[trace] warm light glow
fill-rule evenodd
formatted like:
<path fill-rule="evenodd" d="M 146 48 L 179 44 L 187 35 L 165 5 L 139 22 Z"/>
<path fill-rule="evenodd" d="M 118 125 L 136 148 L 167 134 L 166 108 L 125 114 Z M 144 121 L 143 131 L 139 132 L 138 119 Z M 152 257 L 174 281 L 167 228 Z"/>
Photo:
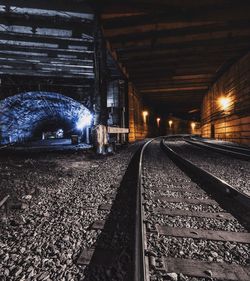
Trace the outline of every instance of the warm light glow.
<path fill-rule="evenodd" d="M 227 110 L 229 108 L 230 104 L 230 98 L 222 96 L 222 98 L 221 96 L 218 100 L 219 106 L 220 106 L 222 110 Z"/>
<path fill-rule="evenodd" d="M 146 123 L 146 119 L 149 113 L 147 112 L 149 111 L 144 111 L 142 112 L 143 118 L 144 123 Z"/>
<path fill-rule="evenodd" d="M 159 117 L 156 119 L 157 123 L 158 128 L 160 125 L 160 121 L 161 119 Z"/>
<path fill-rule="evenodd" d="M 169 124 L 170 129 L 173 123 L 172 119 L 171 121 L 170 119 L 168 122 Z"/>
<path fill-rule="evenodd" d="M 192 122 L 191 125 L 192 130 L 194 130 L 196 126 L 195 122 Z"/>

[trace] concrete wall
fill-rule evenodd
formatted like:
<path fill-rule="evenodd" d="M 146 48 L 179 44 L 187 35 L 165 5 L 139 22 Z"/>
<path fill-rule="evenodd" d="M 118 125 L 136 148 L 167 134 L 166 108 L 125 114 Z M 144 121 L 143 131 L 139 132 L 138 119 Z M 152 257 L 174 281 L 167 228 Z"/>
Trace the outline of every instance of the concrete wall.
<path fill-rule="evenodd" d="M 235 64 L 215 82 L 203 100 L 202 111 L 202 137 L 210 137 L 220 139 L 233 141 L 239 143 L 250 145 L 250 53 L 249 53 L 241 59 Z M 227 100 L 224 100 L 225 106 L 222 105 L 221 100 L 222 97 Z"/>
<path fill-rule="evenodd" d="M 135 88 L 133 87 L 132 83 L 128 83 L 128 93 L 129 113 L 129 131 L 130 129 L 129 138 L 129 142 L 132 142 L 136 140 L 140 140 L 145 138 L 147 136 L 148 132 L 148 119 L 147 122 L 144 122 L 142 113 L 144 109 L 142 100 L 139 94 Z"/>

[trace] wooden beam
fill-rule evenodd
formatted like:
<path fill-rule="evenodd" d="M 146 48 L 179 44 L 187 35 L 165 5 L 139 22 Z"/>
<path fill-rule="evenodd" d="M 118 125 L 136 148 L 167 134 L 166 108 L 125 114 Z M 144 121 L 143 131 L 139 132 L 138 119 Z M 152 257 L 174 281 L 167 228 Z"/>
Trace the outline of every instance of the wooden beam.
<path fill-rule="evenodd" d="M 244 2 L 240 4 L 236 2 L 229 5 L 225 2 L 212 5 L 202 6 L 199 5 L 190 7 L 184 10 L 182 3 L 178 6 L 174 6 L 173 2 L 168 6 L 166 6 L 164 10 L 161 6 L 157 7 L 154 2 L 154 7 L 152 7 L 152 12 L 145 15 L 127 17 L 108 20 L 104 21 L 104 28 L 107 29 L 115 27 L 117 28 L 132 27 L 144 24 L 153 24 L 171 22 L 179 22 L 188 21 L 192 22 L 199 21 L 217 21 L 221 22 L 223 21 L 242 20 L 244 19 L 249 20 L 249 14 L 250 4 L 248 1 L 244 1 Z M 155 10 L 158 8 L 158 11 Z"/>
<path fill-rule="evenodd" d="M 232 30 L 210 32 L 193 34 L 178 36 L 161 37 L 157 37 L 143 40 L 139 41 L 131 41 L 127 42 L 125 39 L 123 42 L 112 43 L 112 47 L 116 49 L 123 49 L 136 47 L 140 47 L 147 48 L 145 47 L 156 48 L 159 46 L 166 45 L 166 46 L 174 44 L 181 44 L 181 45 L 190 43 L 195 44 L 195 42 L 199 42 L 199 44 L 205 41 L 224 40 L 228 40 L 229 45 L 231 40 L 240 40 L 240 38 L 244 38 L 250 40 L 250 29 L 245 29 L 247 30 L 241 29 L 242 30 L 234 29 L 230 29 Z"/>
<path fill-rule="evenodd" d="M 129 77 L 128 71 L 127 70 L 125 66 L 123 66 L 121 62 L 119 62 L 118 56 L 115 50 L 113 50 L 109 42 L 109 41 L 106 40 L 107 48 L 107 49 L 109 52 L 111 56 L 116 63 L 117 66 L 126 79 L 130 78 Z"/>
<path fill-rule="evenodd" d="M 133 34 L 147 33 L 154 32 L 158 32 L 170 30 L 175 29 L 181 29 L 194 26 L 198 26 L 217 23 L 216 21 L 211 21 L 203 22 L 205 21 L 199 22 L 193 22 L 187 21 L 189 22 L 183 22 L 165 23 L 149 24 L 145 22 L 141 25 L 125 28 L 116 28 L 115 24 L 113 27 L 108 29 L 108 28 L 104 29 L 105 35 L 108 38 L 118 37 L 125 36 Z"/>
<path fill-rule="evenodd" d="M 149 89 L 141 91 L 142 94 L 160 93 L 174 92 L 181 91 L 192 91 L 203 90 L 207 90 L 208 88 L 208 86 L 193 86 L 187 87 L 179 86 L 181 87 L 170 88 L 154 89 Z"/>
<path fill-rule="evenodd" d="M 59 62 L 72 63 L 79 64 L 86 63 L 87 65 L 91 65 L 91 63 L 93 64 L 91 59 L 77 59 L 79 58 L 73 56 L 71 57 L 54 57 L 56 58 L 50 57 L 46 54 L 48 53 L 40 53 L 20 52 L 8 51 L 10 52 L 2 51 L 0 49 L 0 57 L 1 59 L 12 60 L 38 60 L 42 62 L 55 61 Z"/>
<path fill-rule="evenodd" d="M 6 63 L 10 62 L 11 63 L 15 62 L 34 63 L 39 63 L 52 64 L 62 64 L 66 66 L 69 65 L 82 66 L 86 67 L 93 68 L 93 61 L 91 60 L 85 60 L 65 58 L 54 58 L 42 57 L 30 55 L 26 56 L 22 55 L 17 55 L 1 54 L 0 52 L 0 61 Z"/>
<path fill-rule="evenodd" d="M 182 57 L 197 56 L 202 57 L 208 55 L 215 56 L 219 54 L 224 55 L 235 53 L 242 52 L 249 49 L 249 41 L 241 42 L 238 41 L 233 44 L 226 44 L 222 42 L 214 45 L 210 44 L 206 46 L 203 45 L 199 46 L 192 46 L 184 48 L 180 48 L 179 49 L 177 45 L 176 48 L 164 49 L 155 50 L 155 49 L 144 50 L 126 53 L 127 52 L 119 52 L 119 60 L 123 62 L 132 61 L 138 61 L 142 60 L 143 61 L 152 59 L 158 59 L 162 58 L 163 60 L 170 57 Z"/>
<path fill-rule="evenodd" d="M 174 80 L 178 80 L 193 79 L 208 79 L 212 78 L 213 75 L 209 74 L 197 74 L 193 75 L 178 75 L 171 78 Z"/>
<path fill-rule="evenodd" d="M 89 50 L 83 47 L 77 46 L 70 46 L 64 45 L 62 42 L 60 45 L 56 44 L 39 43 L 35 42 L 19 41 L 14 41 L 0 40 L 0 46 L 4 46 L 2 47 L 8 46 L 8 50 L 13 47 L 16 48 L 16 47 L 20 49 L 22 48 L 25 50 L 30 49 L 31 52 L 36 52 L 40 50 L 44 50 L 42 51 L 44 52 L 48 50 L 54 50 L 58 52 L 77 53 L 93 53 L 93 50 Z"/>
<path fill-rule="evenodd" d="M 158 77 L 155 77 L 151 79 L 147 77 L 143 78 L 132 79 L 134 83 L 138 89 L 146 89 L 157 88 L 179 85 L 191 85 L 189 84 L 196 85 L 210 85 L 212 82 L 214 78 L 214 74 L 211 79 L 204 79 L 196 80 L 194 79 L 190 80 L 186 80 L 180 81 L 182 80 L 177 81 L 171 80 L 171 77 L 166 77 L 164 82 L 164 78 L 162 77 L 159 79 L 156 78 Z"/>
<path fill-rule="evenodd" d="M 153 84 L 155 83 L 149 84 L 136 84 L 136 87 L 142 92 L 154 90 L 161 89 L 171 88 L 186 87 L 194 86 L 195 87 L 208 87 L 211 81 L 205 82 L 198 82 L 190 81 L 188 82 L 169 83 L 161 84 Z"/>
<path fill-rule="evenodd" d="M 208 24 L 201 23 L 197 25 L 186 26 L 182 28 L 179 27 L 178 24 L 171 29 L 165 30 L 159 30 L 157 24 L 153 30 L 145 32 L 143 29 L 137 33 L 134 29 L 132 33 L 125 35 L 121 34 L 114 36 L 107 36 L 111 43 L 127 42 L 135 42 L 152 38 L 156 40 L 162 39 L 168 37 L 177 37 L 182 36 L 180 37 L 191 35 L 208 33 L 223 32 L 231 32 L 232 30 L 236 30 L 240 31 L 244 29 L 249 29 L 250 25 L 250 20 L 242 20 L 244 21 L 228 22 L 213 22 Z"/>
<path fill-rule="evenodd" d="M 9 74 L 5 75 L 1 75 L 2 81 L 1 87 L 2 86 L 9 86 L 20 85 L 20 86 L 24 85 L 28 85 L 47 84 L 51 85 L 56 84 L 61 85 L 65 84 L 70 85 L 76 85 L 80 84 L 81 85 L 85 85 L 93 87 L 93 81 L 94 80 L 82 77 L 33 77 L 33 75 L 31 80 L 29 76 L 22 75 L 22 79 L 17 75 L 11 75 L 11 79 Z"/>
<path fill-rule="evenodd" d="M 64 46 L 71 45 L 77 46 L 81 46 L 87 50 L 92 48 L 94 43 L 90 40 L 81 39 L 71 38 L 67 38 L 51 36 L 38 35 L 30 34 L 15 33 L 5 32 L 0 32 L 0 40 L 6 40 L 20 42 L 42 43 L 47 44 L 55 44 Z"/>
<path fill-rule="evenodd" d="M 0 55 L 2 57 L 6 57 L 4 56 L 8 55 L 12 57 L 20 57 L 38 59 L 63 59 L 69 61 L 80 60 L 92 61 L 93 54 L 91 53 L 87 53 L 85 54 L 81 53 L 79 54 L 78 52 L 74 54 L 70 53 L 71 54 L 67 54 L 60 52 L 58 54 L 54 51 L 47 50 L 46 52 L 42 50 L 38 50 L 40 51 L 24 48 L 24 50 L 14 49 L 13 51 L 13 47 L 10 49 L 3 49 L 1 48 L 2 46 L 0 44 Z"/>
<path fill-rule="evenodd" d="M 152 69 L 139 69 L 135 70 L 131 69 L 129 70 L 130 72 L 131 77 L 147 77 L 151 75 L 153 76 L 151 77 L 158 77 L 156 76 L 162 77 L 162 75 L 170 73 L 173 73 L 170 77 L 178 72 L 176 71 L 183 72 L 187 72 L 195 70 L 196 71 L 200 73 L 203 72 L 209 72 L 215 74 L 215 73 L 221 66 L 221 64 L 215 65 L 210 65 L 206 64 L 202 65 L 193 65 L 193 67 L 190 63 L 190 65 L 181 66 L 177 66 L 174 68 L 169 68 L 165 67 L 159 68 L 152 67 Z M 169 77 L 169 76 L 166 75 L 166 77 Z"/>
<path fill-rule="evenodd" d="M 85 50 L 73 50 L 69 49 L 53 48 L 55 49 L 44 47 L 33 47 L 28 48 L 23 46 L 15 45 L 11 45 L 4 43 L 4 44 L 0 42 L 0 51 L 4 51 L 4 50 L 8 51 L 23 52 L 32 52 L 45 54 L 46 53 L 51 57 L 55 57 L 58 55 L 75 55 L 79 58 L 93 57 L 93 51 Z"/>
<path fill-rule="evenodd" d="M 11 6 L 25 8 L 42 9 L 59 11 L 63 11 L 81 13 L 93 13 L 93 11 L 88 3 L 84 2 L 75 1 L 71 1 L 59 0 L 61 1 L 53 0 L 35 0 L 37 1 L 31 0 L 27 0 L 23 1 L 17 0 L 2 0 L 0 5 L 4 5 Z"/>
<path fill-rule="evenodd" d="M 22 76 L 48 77 L 48 78 L 53 77 L 70 78 L 74 78 L 78 77 L 93 79 L 94 77 L 95 76 L 91 73 L 85 73 L 87 74 L 79 73 L 73 73 L 61 71 L 55 71 L 49 70 L 47 71 L 43 70 L 35 71 L 31 69 L 12 69 L 6 68 L 5 70 L 4 66 L 1 66 L 0 73 L 0 75 L 11 75 Z"/>
<path fill-rule="evenodd" d="M 201 65 L 214 64 L 219 65 L 223 63 L 225 61 L 231 58 L 232 58 L 232 56 L 222 57 L 224 56 L 218 57 L 214 57 L 207 56 L 209 57 L 197 58 L 193 57 L 189 58 L 190 57 L 182 58 L 177 58 L 179 57 L 174 58 L 170 58 L 167 60 L 161 60 L 163 61 L 157 60 L 141 62 L 136 63 L 136 62 L 127 63 L 126 65 L 129 70 L 136 70 L 152 68 L 153 69 L 159 69 L 167 67 L 169 67 L 169 65 L 174 65 L 175 67 L 184 66 L 189 66 L 190 64 L 194 67 Z"/>
<path fill-rule="evenodd" d="M 195 70 L 196 73 L 211 72 L 212 70 L 213 74 L 220 65 L 210 65 L 206 63 L 205 64 L 195 67 L 191 65 L 193 64 L 183 65 L 179 65 L 175 67 L 171 66 L 153 67 L 152 65 L 151 69 L 147 68 L 129 69 L 131 77 L 139 76 L 143 77 L 144 76 L 150 76 L 155 77 L 164 75 L 166 73 L 171 73 L 175 75 L 177 73 L 186 71 L 186 72 Z"/>
<path fill-rule="evenodd" d="M 176 102 L 179 103 L 188 103 L 192 104 L 193 100 L 201 100 L 203 96 L 207 93 L 207 90 L 196 90 L 198 91 L 193 91 L 189 92 L 185 91 L 178 91 L 163 93 L 158 93 L 160 94 L 155 93 L 150 95 L 144 94 L 142 94 L 142 98 L 148 99 L 156 101 L 156 100 L 160 101 L 164 101 L 165 100 L 170 101 L 174 103 Z"/>
<path fill-rule="evenodd" d="M 89 35 L 93 35 L 93 25 L 92 20 L 85 20 L 78 18 L 57 16 L 41 15 L 43 16 L 38 15 L 16 14 L 12 13 L 0 12 L 0 24 L 7 25 L 7 26 L 11 25 L 29 27 L 34 29 L 39 28 L 58 29 L 58 31 L 63 30 L 78 30 L 80 26 L 81 28 L 79 33 L 73 33 L 71 37 L 78 37 L 83 33 Z"/>
<path fill-rule="evenodd" d="M 145 81 L 149 79 L 166 79 L 170 78 L 174 76 L 183 75 L 196 75 L 201 73 L 205 73 L 209 75 L 214 75 L 214 74 L 216 70 L 215 68 L 209 69 L 210 68 L 206 69 L 190 69 L 186 70 L 180 69 L 174 69 L 167 71 L 157 73 L 153 72 L 149 73 L 135 74 L 137 73 L 130 74 L 131 79 L 137 81 Z"/>
<path fill-rule="evenodd" d="M 18 67 L 23 67 L 25 68 L 30 67 L 36 69 L 40 69 L 44 67 L 49 68 L 53 68 L 79 70 L 79 72 L 84 70 L 86 72 L 93 72 L 93 65 L 80 65 L 70 64 L 62 62 L 52 62 L 54 63 L 48 62 L 35 62 L 24 60 L 14 60 L 2 59 L 0 56 L 0 62 L 1 66 L 7 65 L 8 66 L 13 66 L 13 68 Z"/>

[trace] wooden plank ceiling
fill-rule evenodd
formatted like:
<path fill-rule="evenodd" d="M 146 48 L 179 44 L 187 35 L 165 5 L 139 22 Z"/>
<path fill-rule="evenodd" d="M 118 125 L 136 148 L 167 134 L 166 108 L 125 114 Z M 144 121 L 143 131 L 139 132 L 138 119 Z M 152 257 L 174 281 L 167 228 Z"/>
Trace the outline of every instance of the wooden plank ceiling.
<path fill-rule="evenodd" d="M 55 77 L 68 78 L 84 78 L 88 79 L 94 77 L 92 56 L 93 58 L 93 15 L 84 5 L 84 12 L 79 12 L 64 6 L 56 5 L 55 1 L 14 1 L 0 1 L 0 61 L 1 65 L 0 74 L 21 75 L 40 77 L 47 77 L 51 78 Z M 79 25 L 81 25 L 81 29 L 79 32 Z"/>
<path fill-rule="evenodd" d="M 102 11 L 102 21 L 105 35 L 111 46 L 117 53 L 119 62 L 126 68 L 130 78 L 141 92 L 147 103 L 165 111 L 176 113 L 181 112 L 187 112 L 200 108 L 203 95 L 207 92 L 210 85 L 234 62 L 250 50 L 250 1 L 212 0 L 197 1 L 193 0 L 162 0 L 147 1 L 126 1 L 120 2 L 108 1 Z"/>
<path fill-rule="evenodd" d="M 93 92 L 94 74 L 94 15 L 93 8 L 84 1 L 32 0 L 18 1 L 20 0 L 1 0 L 0 6 L 0 99 L 16 93 L 13 91 L 8 91 L 9 88 L 15 88 L 23 90 L 36 89 L 38 85 L 43 87 L 43 89 L 53 89 L 76 92 L 80 89 L 88 89 Z M 110 75 L 113 79 L 117 77 L 120 78 L 122 74 L 117 63 L 112 57 L 111 53 L 108 51 L 107 61 Z"/>

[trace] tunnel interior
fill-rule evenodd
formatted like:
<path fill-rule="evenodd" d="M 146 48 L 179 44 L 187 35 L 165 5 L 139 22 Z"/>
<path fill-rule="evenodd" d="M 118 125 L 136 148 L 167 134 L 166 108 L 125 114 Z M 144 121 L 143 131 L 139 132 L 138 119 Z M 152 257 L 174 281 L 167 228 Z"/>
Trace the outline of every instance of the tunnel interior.
<path fill-rule="evenodd" d="M 0 0 L 0 261 L 0 281 L 164 281 L 250 281 L 250 37 L 250 0 L 125 0 L 69 0 Z"/>
<path fill-rule="evenodd" d="M 55 137 L 59 138 L 66 137 L 64 138 L 69 138 L 72 134 L 76 134 L 79 133 L 78 131 L 69 120 L 64 120 L 57 117 L 52 117 L 52 118 L 41 120 L 40 121 L 34 129 L 32 134 L 34 139 L 49 138 Z"/>
<path fill-rule="evenodd" d="M 0 140 L 1 144 L 21 142 L 29 140 L 42 139 L 43 133 L 56 132 L 61 129 L 63 132 L 64 137 L 70 137 L 70 135 L 75 134 L 81 135 L 85 127 L 91 125 L 92 116 L 90 111 L 80 103 L 70 98 L 58 93 L 48 92 L 28 92 L 6 98 L 0 102 L 0 109 L 1 113 L 0 120 L 1 127 L 0 136 L 1 136 Z"/>
<path fill-rule="evenodd" d="M 66 138 L 73 134 L 87 135 L 85 128 L 90 124 L 93 129 L 97 126 L 116 127 L 108 137 L 116 142 L 131 142 L 153 136 L 184 133 L 196 134 L 206 137 L 229 140 L 250 145 L 250 101 L 249 97 L 250 61 L 249 1 L 243 1 L 240 5 L 236 2 L 224 0 L 218 1 L 213 0 L 197 3 L 193 1 L 141 1 L 133 6 L 129 0 L 124 3 L 109 0 L 107 6 L 96 1 L 72 1 L 72 7 L 52 0 L 52 4 L 40 0 L 23 3 L 11 0 L 0 5 L 0 53 L 0 101 L 1 110 L 0 123 L 0 143 L 4 144 L 38 138 L 51 132 L 55 135 L 58 130 L 62 129 Z M 81 113 L 84 107 L 92 112 L 87 116 Z M 58 98 L 51 93 L 60 93 L 62 97 Z M 21 98 L 18 93 L 30 93 Z M 73 98 L 67 101 L 64 96 Z M 147 112 L 146 118 L 142 115 Z M 220 104 L 223 100 L 228 102 Z"/>

